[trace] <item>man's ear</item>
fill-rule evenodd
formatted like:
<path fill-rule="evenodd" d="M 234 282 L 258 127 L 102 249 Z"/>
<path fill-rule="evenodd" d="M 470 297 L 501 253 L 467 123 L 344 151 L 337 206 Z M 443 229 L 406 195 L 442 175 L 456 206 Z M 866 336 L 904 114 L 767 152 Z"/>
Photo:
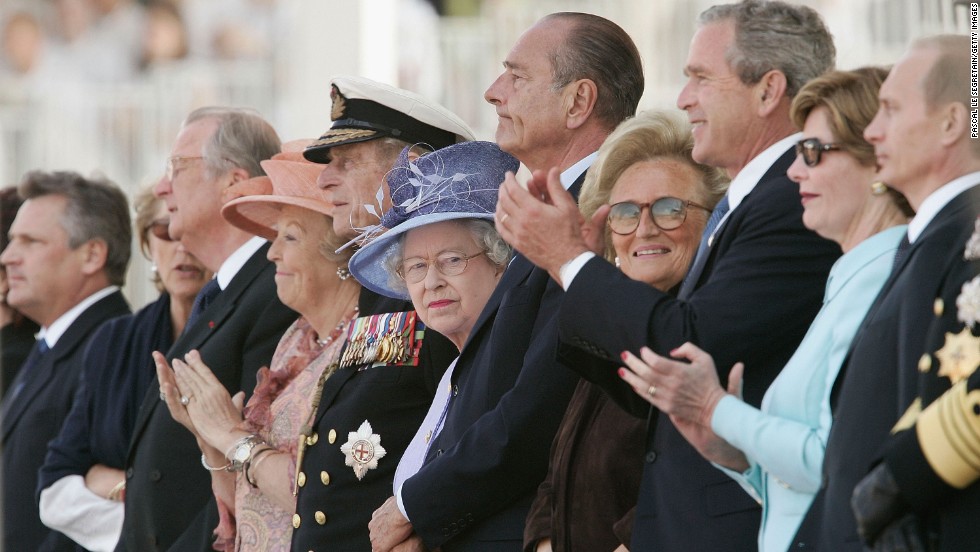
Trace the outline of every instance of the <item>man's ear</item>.
<path fill-rule="evenodd" d="M 108 245 L 103 239 L 94 238 L 84 243 L 75 250 L 81 256 L 82 262 L 81 269 L 83 274 L 89 276 L 97 273 L 103 270 L 106 266 L 108 253 Z"/>
<path fill-rule="evenodd" d="M 761 117 L 767 117 L 775 110 L 786 96 L 787 90 L 787 80 L 785 74 L 778 70 L 771 70 L 766 73 L 754 87 L 756 96 L 757 114 Z"/>
<path fill-rule="evenodd" d="M 566 116 L 568 129 L 575 129 L 581 127 L 589 118 L 592 114 L 597 100 L 598 92 L 596 84 L 590 79 L 581 79 L 567 85 L 565 90 L 567 106 Z"/>
<path fill-rule="evenodd" d="M 969 119 L 970 115 L 965 105 L 959 102 L 950 102 L 944 106 L 936 108 L 938 124 L 940 124 L 940 143 L 945 146 L 951 145 L 962 139 L 970 140 L 970 123 Z"/>

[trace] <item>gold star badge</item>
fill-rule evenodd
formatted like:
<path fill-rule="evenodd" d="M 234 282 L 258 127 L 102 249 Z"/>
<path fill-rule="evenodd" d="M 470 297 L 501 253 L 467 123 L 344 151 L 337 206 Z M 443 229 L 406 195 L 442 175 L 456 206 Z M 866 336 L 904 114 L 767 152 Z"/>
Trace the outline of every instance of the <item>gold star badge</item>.
<path fill-rule="evenodd" d="M 980 363 L 980 338 L 973 335 L 968 327 L 964 327 L 958 334 L 946 332 L 944 346 L 934 354 L 940 363 L 938 375 L 942 377 L 948 377 L 953 385 L 969 377 L 977 368 Z"/>

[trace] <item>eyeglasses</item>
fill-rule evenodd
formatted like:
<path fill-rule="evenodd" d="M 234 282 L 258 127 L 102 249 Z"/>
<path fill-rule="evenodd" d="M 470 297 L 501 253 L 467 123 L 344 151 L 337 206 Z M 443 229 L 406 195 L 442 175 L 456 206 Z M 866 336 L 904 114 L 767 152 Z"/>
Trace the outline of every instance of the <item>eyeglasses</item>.
<path fill-rule="evenodd" d="M 159 219 L 151 222 L 147 229 L 152 235 L 159 239 L 166 241 L 173 241 L 173 239 L 169 233 L 169 219 Z"/>
<path fill-rule="evenodd" d="M 796 155 L 802 157 L 804 162 L 808 167 L 812 167 L 816 166 L 820 163 L 823 152 L 834 151 L 841 149 L 840 145 L 833 143 L 822 143 L 816 138 L 809 138 L 797 142 L 795 149 Z"/>
<path fill-rule="evenodd" d="M 685 222 L 689 206 L 698 208 L 710 213 L 711 209 L 690 201 L 668 196 L 660 198 L 653 202 L 640 204 L 628 201 L 617 203 L 612 205 L 608 216 L 607 223 L 612 232 L 621 235 L 630 235 L 638 228 L 643 210 L 649 208 L 651 219 L 656 226 L 662 230 L 672 230 L 681 226 Z"/>
<path fill-rule="evenodd" d="M 178 162 L 204 159 L 204 156 L 175 156 L 168 158 L 165 167 L 165 173 L 168 180 L 172 181 L 179 170 L 177 166 Z"/>
<path fill-rule="evenodd" d="M 470 259 L 484 255 L 486 250 L 469 256 L 457 251 L 447 251 L 437 256 L 434 263 L 438 271 L 445 276 L 455 276 L 464 272 Z M 412 257 L 404 260 L 401 266 L 396 269 L 397 274 L 408 284 L 416 284 L 425 279 L 431 266 L 430 260 L 420 257 Z"/>

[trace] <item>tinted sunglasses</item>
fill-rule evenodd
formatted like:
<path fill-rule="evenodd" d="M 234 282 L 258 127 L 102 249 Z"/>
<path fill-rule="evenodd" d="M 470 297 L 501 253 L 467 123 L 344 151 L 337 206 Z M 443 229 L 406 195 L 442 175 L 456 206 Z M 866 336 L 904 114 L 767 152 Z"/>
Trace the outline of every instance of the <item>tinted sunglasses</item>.
<path fill-rule="evenodd" d="M 806 166 L 813 167 L 820 163 L 823 152 L 840 150 L 841 148 L 838 144 L 832 143 L 822 143 L 816 138 L 810 138 L 798 141 L 795 147 L 796 155 L 802 157 Z"/>

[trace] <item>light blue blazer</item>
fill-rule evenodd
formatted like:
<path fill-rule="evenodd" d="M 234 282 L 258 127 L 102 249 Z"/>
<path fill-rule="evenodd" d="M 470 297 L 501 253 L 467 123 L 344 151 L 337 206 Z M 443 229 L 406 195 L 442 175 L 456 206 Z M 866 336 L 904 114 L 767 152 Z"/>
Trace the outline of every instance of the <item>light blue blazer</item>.
<path fill-rule="evenodd" d="M 797 350 L 766 392 L 759 410 L 728 394 L 719 403 L 712 417 L 712 428 L 716 434 L 744 452 L 751 467 L 742 474 L 722 468 L 762 504 L 763 511 L 758 543 L 760 552 L 786 552 L 820 485 L 824 451 L 832 420 L 829 399 L 833 386 L 856 331 L 889 275 L 897 246 L 908 228 L 904 225 L 885 230 L 860 243 L 835 263 L 827 281 L 823 305 Z"/>

